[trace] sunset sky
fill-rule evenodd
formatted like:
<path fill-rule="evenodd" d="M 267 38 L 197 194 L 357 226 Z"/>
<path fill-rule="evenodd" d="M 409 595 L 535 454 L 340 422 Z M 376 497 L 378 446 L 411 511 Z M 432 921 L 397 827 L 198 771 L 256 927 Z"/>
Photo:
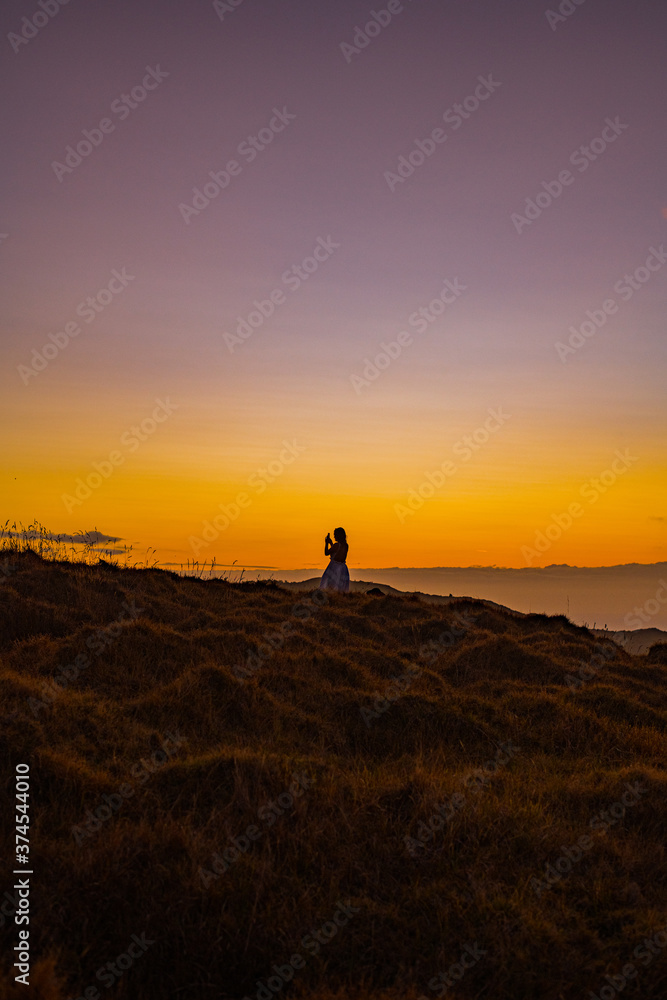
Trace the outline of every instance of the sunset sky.
<path fill-rule="evenodd" d="M 3 424 L 1 522 L 38 520 L 55 532 L 97 529 L 167 563 L 194 559 L 287 569 L 324 566 L 323 536 L 340 524 L 347 529 L 353 566 L 600 565 L 667 560 L 667 515 L 664 471 L 667 227 L 663 3 L 589 0 L 557 18 L 529 0 L 364 0 L 104 3 L 8 0 L 2 9 L 4 121 L 4 200 L 0 225 L 3 307 L 0 403 Z"/>

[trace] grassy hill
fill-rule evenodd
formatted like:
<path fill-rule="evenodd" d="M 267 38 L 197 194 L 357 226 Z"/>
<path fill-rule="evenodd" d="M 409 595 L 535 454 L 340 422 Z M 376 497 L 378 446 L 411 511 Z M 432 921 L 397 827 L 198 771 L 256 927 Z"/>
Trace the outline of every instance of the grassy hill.
<path fill-rule="evenodd" d="M 183 579 L 170 572 L 45 561 L 32 552 L 13 553 L 0 574 L 0 748 L 3 792 L 2 835 L 7 860 L 0 920 L 2 996 L 46 1000 L 111 996 L 136 1000 L 308 997 L 323 1000 L 414 1000 L 420 997 L 571 1000 L 612 994 L 656 1000 L 667 995 L 667 908 L 665 903 L 666 677 L 664 655 L 634 656 L 560 617 L 520 616 L 469 599 L 436 606 L 409 597 L 294 593 L 270 584 Z M 15 984 L 12 953 L 19 932 L 13 921 L 14 771 L 19 762 L 31 768 L 31 987 Z"/>

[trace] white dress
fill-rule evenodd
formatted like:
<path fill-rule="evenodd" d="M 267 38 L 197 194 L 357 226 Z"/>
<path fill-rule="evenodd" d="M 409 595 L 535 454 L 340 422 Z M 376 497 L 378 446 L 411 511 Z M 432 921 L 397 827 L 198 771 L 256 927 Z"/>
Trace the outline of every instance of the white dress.
<path fill-rule="evenodd" d="M 319 589 L 328 589 L 344 593 L 349 592 L 349 572 L 345 563 L 337 561 L 332 558 L 322 577 L 319 585 Z"/>

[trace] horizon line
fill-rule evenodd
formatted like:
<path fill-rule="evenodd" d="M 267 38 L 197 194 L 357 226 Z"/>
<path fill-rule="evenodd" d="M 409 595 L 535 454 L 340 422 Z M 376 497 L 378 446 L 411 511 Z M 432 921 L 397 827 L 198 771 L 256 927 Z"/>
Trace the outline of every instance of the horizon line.
<path fill-rule="evenodd" d="M 356 567 L 348 565 L 349 572 L 376 571 L 396 571 L 477 570 L 510 571 L 515 572 L 532 571 L 542 571 L 550 569 L 574 569 L 581 570 L 618 569 L 636 567 L 646 568 L 667 566 L 667 560 L 648 563 L 635 562 L 604 565 L 590 565 L 582 566 L 564 563 L 560 564 L 549 564 L 543 567 L 535 566 L 526 566 L 520 567 L 476 564 L 465 566 L 363 566 Z M 215 563 L 215 569 L 222 568 L 239 570 L 246 569 L 262 569 L 280 572 L 294 573 L 319 571 L 320 566 L 306 567 L 299 567 L 292 569 L 282 567 L 241 564 L 236 562 L 231 564 Z M 177 562 L 163 562 L 162 566 L 185 565 Z"/>

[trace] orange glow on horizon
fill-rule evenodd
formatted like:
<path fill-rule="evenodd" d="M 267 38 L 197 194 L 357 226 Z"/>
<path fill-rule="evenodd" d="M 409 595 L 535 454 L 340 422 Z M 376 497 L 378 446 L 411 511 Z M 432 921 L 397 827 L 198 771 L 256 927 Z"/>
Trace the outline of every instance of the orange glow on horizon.
<path fill-rule="evenodd" d="M 662 561 L 667 557 L 664 521 L 647 504 L 646 497 L 665 495 L 665 476 L 659 464 L 639 463 L 615 474 L 609 462 L 595 467 L 594 475 L 562 475 L 549 481 L 513 481 L 503 463 L 461 469 L 437 491 L 419 474 L 394 491 L 387 488 L 380 473 L 374 489 L 368 476 L 360 476 L 355 489 L 324 492 L 317 474 L 311 477 L 305 465 L 288 469 L 270 485 L 256 477 L 224 481 L 189 477 L 172 471 L 131 469 L 129 463 L 94 488 L 85 487 L 92 470 L 23 472 L 11 477 L 7 508 L 24 525 L 36 518 L 53 532 L 72 533 L 96 529 L 132 545 L 136 559 L 151 545 L 161 563 L 199 561 L 293 569 L 324 566 L 323 536 L 340 524 L 346 529 L 350 544 L 349 567 L 496 565 L 510 567 L 564 563 L 593 566 Z M 63 497 L 69 497 L 70 512 L 66 512 Z"/>

